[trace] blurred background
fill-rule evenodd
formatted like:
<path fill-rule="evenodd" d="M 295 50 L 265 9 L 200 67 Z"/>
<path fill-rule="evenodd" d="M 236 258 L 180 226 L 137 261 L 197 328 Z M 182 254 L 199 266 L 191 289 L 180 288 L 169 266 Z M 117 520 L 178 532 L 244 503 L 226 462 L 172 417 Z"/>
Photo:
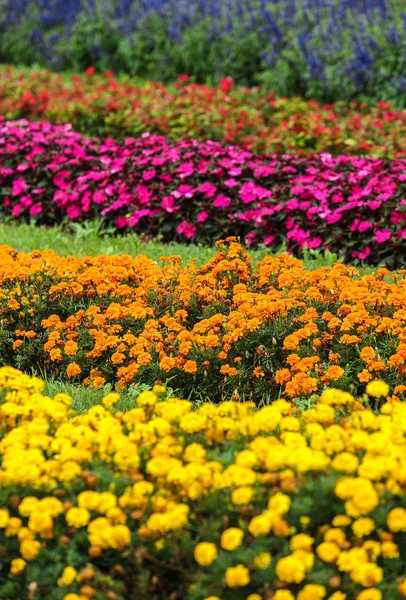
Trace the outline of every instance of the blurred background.
<path fill-rule="evenodd" d="M 167 83 L 175 80 L 178 74 L 187 73 L 194 82 L 216 84 L 223 78 L 231 75 L 236 83 L 245 86 L 260 86 L 279 95 L 297 95 L 326 102 L 357 99 L 370 101 L 390 100 L 400 107 L 406 106 L 406 3 L 402 0 L 117 0 L 109 2 L 98 0 L 0 0 L 0 62 L 21 65 L 40 65 L 58 71 L 81 71 L 92 66 L 98 71 L 110 70 L 115 74 L 126 74 Z"/>

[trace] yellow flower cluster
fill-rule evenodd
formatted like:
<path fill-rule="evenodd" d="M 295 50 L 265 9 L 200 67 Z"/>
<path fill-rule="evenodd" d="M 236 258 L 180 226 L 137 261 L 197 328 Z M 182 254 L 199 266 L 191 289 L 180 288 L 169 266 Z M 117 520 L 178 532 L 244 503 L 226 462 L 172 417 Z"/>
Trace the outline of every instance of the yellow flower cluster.
<path fill-rule="evenodd" d="M 52 398 L 42 395 L 43 383 L 10 367 L 0 368 L 0 483 L 4 505 L 0 509 L 0 542 L 4 567 L 0 572 L 0 597 L 6 597 L 11 584 L 14 596 L 25 600 L 33 584 L 41 598 L 47 598 L 46 590 L 56 586 L 66 590 L 65 600 L 90 598 L 97 592 L 97 576 L 90 585 L 84 580 L 87 570 L 125 580 L 124 598 L 148 597 L 148 589 L 142 587 L 146 574 L 166 587 L 167 597 L 175 590 L 187 600 L 230 599 L 235 591 L 244 590 L 244 597 L 254 600 L 380 600 L 406 597 L 404 538 L 406 531 L 406 404 L 385 402 L 379 413 L 359 408 L 351 394 L 335 389 L 326 390 L 315 405 L 301 416 L 292 416 L 290 403 L 282 399 L 258 411 L 252 403 L 226 402 L 220 405 L 206 404 L 195 410 L 191 402 L 174 398 L 159 402 L 160 387 L 141 393 L 136 406 L 124 413 L 114 410 L 119 395 L 113 393 L 81 415 L 73 411 L 68 395 L 61 393 Z M 54 583 L 39 576 L 51 556 L 55 566 Z M 384 382 L 375 381 L 369 393 L 387 394 Z"/>

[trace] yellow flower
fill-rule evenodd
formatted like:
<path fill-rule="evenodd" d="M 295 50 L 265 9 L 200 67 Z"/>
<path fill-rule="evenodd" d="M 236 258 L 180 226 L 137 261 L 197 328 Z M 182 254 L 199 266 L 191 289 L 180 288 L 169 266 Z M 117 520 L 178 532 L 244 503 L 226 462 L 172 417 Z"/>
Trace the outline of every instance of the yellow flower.
<path fill-rule="evenodd" d="M 258 594 L 250 594 L 247 598 L 246 600 L 262 600 L 262 597 Z"/>
<path fill-rule="evenodd" d="M 273 596 L 273 600 L 295 600 L 295 598 L 292 593 L 288 590 L 277 590 Z"/>
<path fill-rule="evenodd" d="M 334 517 L 332 521 L 332 525 L 335 527 L 345 527 L 351 524 L 351 518 L 346 515 L 338 515 Z"/>
<path fill-rule="evenodd" d="M 10 574 L 13 575 L 17 575 L 23 571 L 26 565 L 26 561 L 21 558 L 16 558 L 18 559 L 14 559 L 11 561 Z"/>
<path fill-rule="evenodd" d="M 223 549 L 230 551 L 234 550 L 241 545 L 244 536 L 244 532 L 241 529 L 233 527 L 226 530 L 222 533 L 221 538 L 220 544 Z"/>
<path fill-rule="evenodd" d="M 194 552 L 194 557 L 197 563 L 203 566 L 207 566 L 211 564 L 217 557 L 217 549 L 214 543 L 206 542 L 201 542 L 195 547 Z"/>
<path fill-rule="evenodd" d="M 289 583 L 301 583 L 305 577 L 305 567 L 303 563 L 297 558 L 291 555 L 289 555 L 277 561 L 276 569 L 276 573 L 278 578 L 282 581 Z"/>
<path fill-rule="evenodd" d="M 323 600 L 326 595 L 326 588 L 323 586 L 315 584 L 308 584 L 299 592 L 297 596 L 297 600 Z"/>
<path fill-rule="evenodd" d="M 352 529 L 355 535 L 360 538 L 369 535 L 375 528 L 375 522 L 370 518 L 366 517 L 364 518 L 360 518 L 355 521 L 352 525 Z"/>
<path fill-rule="evenodd" d="M 384 382 L 380 380 L 373 380 L 368 383 L 366 387 L 366 393 L 371 396 L 378 398 L 383 396 L 384 397 L 388 397 L 390 389 L 388 385 Z"/>
<path fill-rule="evenodd" d="M 242 486 L 233 490 L 231 498 L 232 503 L 236 505 L 248 504 L 251 500 L 253 496 L 254 492 L 253 488 L 249 486 Z"/>
<path fill-rule="evenodd" d="M 290 542 L 290 546 L 291 550 L 304 549 L 311 549 L 314 541 L 314 538 L 306 534 L 301 533 L 296 535 L 291 538 Z"/>
<path fill-rule="evenodd" d="M 157 403 L 158 399 L 157 395 L 152 391 L 142 391 L 138 396 L 136 401 L 138 406 L 153 406 Z"/>
<path fill-rule="evenodd" d="M 398 589 L 398 590 L 401 595 L 401 596 L 406 598 L 406 578 L 404 578 L 399 582 Z"/>
<path fill-rule="evenodd" d="M 381 545 L 381 555 L 385 558 L 398 558 L 399 556 L 399 551 L 398 547 L 394 542 L 388 541 L 384 541 Z"/>
<path fill-rule="evenodd" d="M 272 511 L 281 516 L 285 515 L 289 510 L 291 503 L 290 497 L 284 494 L 278 492 L 269 499 L 267 508 Z"/>
<path fill-rule="evenodd" d="M 270 532 L 272 523 L 268 515 L 264 514 L 256 516 L 252 518 L 248 526 L 248 531 L 255 537 L 266 535 Z"/>
<path fill-rule="evenodd" d="M 323 542 L 317 547 L 316 552 L 319 557 L 323 561 L 328 563 L 333 562 L 337 559 L 340 553 L 340 548 L 335 543 L 331 542 Z"/>
<path fill-rule="evenodd" d="M 38 508 L 39 503 L 39 499 L 35 497 L 31 496 L 26 496 L 28 497 L 23 498 L 18 508 L 20 515 L 25 517 L 30 516 L 31 513 Z"/>
<path fill-rule="evenodd" d="M 9 521 L 10 517 L 8 511 L 7 511 L 4 509 L 0 509 L 0 528 L 5 528 L 7 525 Z"/>
<path fill-rule="evenodd" d="M 249 572 L 247 568 L 240 564 L 235 567 L 229 567 L 226 571 L 225 580 L 228 587 L 234 588 L 239 587 L 243 587 L 249 584 L 250 582 Z"/>
<path fill-rule="evenodd" d="M 269 565 L 271 562 L 272 558 L 270 553 L 264 552 L 255 557 L 254 559 L 254 563 L 257 568 L 262 569 L 266 569 Z"/>
<path fill-rule="evenodd" d="M 102 401 L 104 406 L 109 407 L 113 406 L 114 405 L 119 401 L 120 397 L 119 393 L 111 392 L 104 397 Z"/>
<path fill-rule="evenodd" d="M 395 533 L 402 532 L 406 532 L 406 509 L 399 507 L 391 510 L 387 518 L 387 523 L 388 527 L 391 531 Z"/>
<path fill-rule="evenodd" d="M 372 563 L 362 563 L 355 566 L 355 568 L 351 571 L 350 575 L 353 581 L 360 584 L 365 587 L 371 587 L 381 582 L 383 578 L 383 572 L 382 568 Z"/>
<path fill-rule="evenodd" d="M 91 517 L 91 513 L 86 508 L 72 507 L 66 514 L 66 520 L 69 526 L 74 527 L 77 529 L 86 526 L 89 522 Z"/>
<path fill-rule="evenodd" d="M 70 566 L 66 566 L 68 567 L 65 567 L 62 574 L 60 578 L 58 578 L 57 583 L 59 587 L 69 586 L 76 579 L 77 573 L 76 569 Z"/>
<path fill-rule="evenodd" d="M 347 595 L 342 592 L 338 591 L 336 591 L 330 596 L 329 596 L 328 600 L 346 600 L 347 596 Z"/>
<path fill-rule="evenodd" d="M 41 546 L 40 542 L 36 540 L 27 540 L 22 541 L 20 545 L 20 554 L 25 560 L 30 561 L 34 559 L 38 554 L 40 550 Z"/>
<path fill-rule="evenodd" d="M 382 600 L 383 596 L 382 592 L 379 590 L 375 588 L 369 588 L 371 589 L 364 590 L 360 592 L 361 593 L 357 595 L 356 600 Z"/>
<path fill-rule="evenodd" d="M 94 510 L 98 507 L 99 501 L 99 493 L 91 490 L 87 490 L 82 492 L 78 495 L 78 506 L 83 508 L 87 508 L 89 510 Z"/>

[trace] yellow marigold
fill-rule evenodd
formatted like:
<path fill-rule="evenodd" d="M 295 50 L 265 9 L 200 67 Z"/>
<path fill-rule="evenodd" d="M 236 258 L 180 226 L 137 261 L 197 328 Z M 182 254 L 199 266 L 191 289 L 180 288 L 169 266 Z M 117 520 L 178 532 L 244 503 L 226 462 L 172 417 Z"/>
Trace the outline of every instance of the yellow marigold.
<path fill-rule="evenodd" d="M 0 528 L 5 528 L 7 525 L 10 519 L 10 517 L 8 511 L 4 509 L 0 509 Z"/>
<path fill-rule="evenodd" d="M 255 537 L 266 535 L 270 532 L 272 523 L 268 515 L 264 514 L 256 516 L 252 518 L 248 526 L 248 531 Z"/>
<path fill-rule="evenodd" d="M 401 595 L 401 596 L 406 598 L 406 578 L 404 578 L 399 582 L 398 589 L 398 590 Z"/>
<path fill-rule="evenodd" d="M 384 541 L 381 545 L 381 555 L 385 558 L 391 559 L 392 558 L 398 558 L 399 556 L 399 551 L 398 547 L 394 542 L 390 541 Z"/>
<path fill-rule="evenodd" d="M 251 500 L 253 496 L 254 492 L 253 488 L 249 486 L 242 486 L 237 488 L 232 492 L 231 499 L 232 503 L 236 505 L 248 504 Z"/>
<path fill-rule="evenodd" d="M 375 523 L 373 519 L 366 517 L 362 518 L 358 518 L 352 525 L 352 529 L 355 535 L 360 538 L 369 535 L 375 528 Z"/>
<path fill-rule="evenodd" d="M 406 532 L 406 509 L 399 507 L 392 509 L 388 515 L 387 519 L 387 523 L 388 527 L 391 531 L 395 533 L 402 532 Z"/>
<path fill-rule="evenodd" d="M 246 600 L 262 600 L 262 596 L 261 596 L 258 594 L 250 594 L 247 598 Z"/>
<path fill-rule="evenodd" d="M 280 516 L 284 515 L 289 511 L 291 503 L 291 498 L 287 495 L 279 492 L 270 497 L 268 503 L 267 508 Z"/>
<path fill-rule="evenodd" d="M 220 544 L 223 549 L 230 551 L 234 550 L 241 545 L 244 536 L 244 532 L 238 528 L 233 527 L 226 530 L 222 533 L 221 538 Z"/>
<path fill-rule="evenodd" d="M 27 564 L 25 560 L 21 558 L 16 558 L 11 561 L 10 571 L 10 575 L 17 575 L 23 571 L 26 565 Z"/>
<path fill-rule="evenodd" d="M 27 539 L 22 541 L 20 545 L 20 553 L 23 558 L 28 561 L 35 559 L 38 554 L 40 550 L 41 546 L 40 542 L 36 540 L 29 540 Z"/>
<path fill-rule="evenodd" d="M 72 507 L 66 514 L 65 518 L 69 526 L 73 527 L 78 529 L 78 528 L 86 526 L 90 522 L 91 514 L 87 508 Z"/>
<path fill-rule="evenodd" d="M 340 549 L 338 545 L 332 542 L 323 542 L 317 547 L 316 552 L 319 557 L 323 561 L 328 563 L 333 562 L 337 559 L 340 553 Z"/>
<path fill-rule="evenodd" d="M 288 555 L 277 562 L 276 567 L 276 573 L 278 578 L 282 581 L 289 583 L 301 583 L 305 577 L 305 567 L 299 559 L 292 555 Z"/>
<path fill-rule="evenodd" d="M 145 390 L 138 395 L 137 400 L 137 405 L 140 406 L 153 406 L 157 403 L 158 399 L 157 395 L 153 391 Z"/>
<path fill-rule="evenodd" d="M 267 552 L 263 552 L 255 557 L 254 560 L 254 564 L 257 568 L 262 569 L 266 569 L 269 565 L 270 564 L 272 559 L 271 554 Z"/>
<path fill-rule="evenodd" d="M 284 590 L 280 589 L 275 592 L 272 600 L 295 600 L 295 598 L 293 594 L 288 590 Z"/>
<path fill-rule="evenodd" d="M 321 585 L 313 584 L 309 584 L 304 586 L 304 588 L 299 592 L 297 596 L 297 600 L 323 600 L 325 597 L 327 592 L 325 587 Z"/>
<path fill-rule="evenodd" d="M 203 566 L 207 566 L 211 564 L 217 557 L 217 549 L 214 543 L 206 542 L 201 542 L 195 547 L 194 552 L 194 557 L 197 563 Z"/>
<path fill-rule="evenodd" d="M 71 585 L 75 580 L 77 575 L 77 570 L 70 566 L 66 566 L 68 567 L 65 567 L 60 578 L 58 578 L 57 583 L 59 587 L 63 587 Z"/>
<path fill-rule="evenodd" d="M 358 459 L 355 455 L 348 452 L 341 452 L 335 456 L 332 462 L 333 468 L 337 471 L 342 471 L 347 473 L 351 473 L 355 472 L 358 467 L 359 463 Z"/>
<path fill-rule="evenodd" d="M 332 521 L 332 525 L 335 527 L 346 527 L 351 524 L 351 518 L 346 515 L 338 515 L 334 517 Z"/>
<path fill-rule="evenodd" d="M 384 382 L 380 380 L 373 380 L 368 383 L 366 387 L 366 393 L 371 396 L 379 398 L 380 397 L 388 397 L 390 389 L 388 385 Z"/>
<path fill-rule="evenodd" d="M 78 506 L 83 508 L 87 508 L 89 510 L 94 510 L 98 507 L 99 501 L 99 497 L 100 497 L 99 493 L 92 490 L 88 490 L 81 492 L 78 496 Z"/>
<path fill-rule="evenodd" d="M 381 582 L 383 578 L 383 572 L 382 568 L 375 564 L 371 563 L 361 563 L 356 565 L 350 573 L 351 578 L 357 583 L 358 583 L 365 587 L 371 587 Z"/>
<path fill-rule="evenodd" d="M 304 549 L 311 549 L 314 542 L 314 538 L 306 534 L 302 533 L 301 533 L 292 537 L 290 541 L 290 546 L 291 550 Z"/>
<path fill-rule="evenodd" d="M 356 598 L 356 600 L 382 600 L 383 596 L 382 592 L 378 589 L 374 588 L 369 588 L 371 589 L 364 590 L 359 593 Z"/>
<path fill-rule="evenodd" d="M 110 407 L 114 405 L 120 400 L 120 396 L 117 392 L 112 392 L 104 396 L 102 401 L 104 406 L 109 407 Z"/>
<path fill-rule="evenodd" d="M 234 567 L 229 567 L 226 571 L 225 577 L 226 585 L 231 588 L 244 587 L 250 583 L 249 569 L 241 564 Z"/>

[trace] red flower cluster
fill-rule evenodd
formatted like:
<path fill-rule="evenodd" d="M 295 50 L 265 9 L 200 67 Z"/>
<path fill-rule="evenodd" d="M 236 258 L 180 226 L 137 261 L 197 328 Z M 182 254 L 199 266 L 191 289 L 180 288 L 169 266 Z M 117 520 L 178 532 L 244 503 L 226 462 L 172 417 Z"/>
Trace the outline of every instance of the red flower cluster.
<path fill-rule="evenodd" d="M 73 75 L 69 82 L 65 77 L 45 71 L 31 71 L 8 68 L 2 74 L 0 86 L 0 113 L 11 119 L 23 117 L 41 117 L 56 123 L 70 123 L 78 130 L 86 134 L 118 137 L 138 135 L 145 131 L 168 135 L 175 139 L 208 139 L 241 145 L 255 152 L 291 152 L 303 154 L 314 152 L 329 152 L 335 155 L 344 153 L 352 155 L 367 154 L 379 157 L 404 157 L 406 147 L 406 113 L 382 102 L 372 107 L 354 102 L 350 107 L 343 104 L 325 105 L 296 98 L 278 98 L 259 88 L 244 89 L 235 87 L 231 78 L 222 79 L 217 89 L 190 83 L 187 76 L 180 76 L 178 82 L 170 88 L 158 83 L 147 83 L 142 86 L 116 79 L 108 72 L 101 76 L 95 74 L 91 67 L 84 76 Z"/>

